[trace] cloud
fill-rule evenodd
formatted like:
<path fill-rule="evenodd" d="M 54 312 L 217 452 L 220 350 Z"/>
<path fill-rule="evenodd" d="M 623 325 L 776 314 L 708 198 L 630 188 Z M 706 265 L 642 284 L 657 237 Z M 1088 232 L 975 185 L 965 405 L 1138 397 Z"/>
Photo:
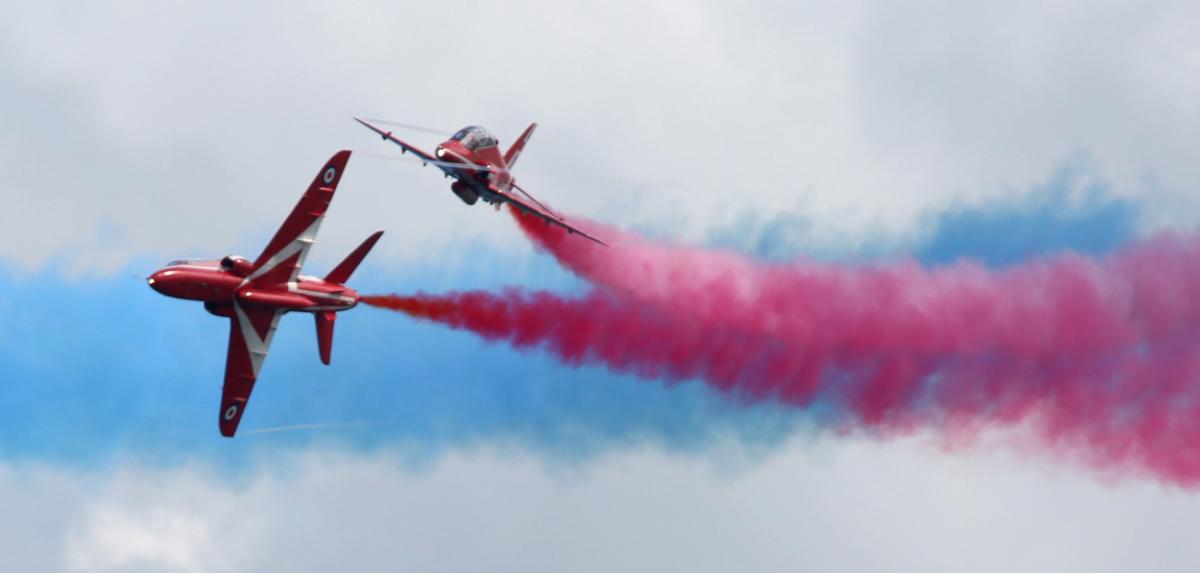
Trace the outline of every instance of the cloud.
<path fill-rule="evenodd" d="M 524 449 L 490 448 L 454 453 L 418 471 L 406 470 L 389 451 L 365 456 L 321 449 L 275 458 L 252 474 L 230 482 L 217 467 L 194 465 L 165 470 L 130 464 L 113 473 L 50 466 L 38 468 L 0 464 L 0 500 L 5 501 L 6 522 L 25 524 L 16 535 L 0 537 L 7 564 L 27 570 L 97 573 L 112 571 L 226 572 L 250 570 L 323 571 L 385 568 L 428 571 L 605 571 L 646 567 L 659 571 L 821 570 L 826 571 L 969 569 L 980 571 L 1042 570 L 1104 572 L 1151 566 L 1157 570 L 1191 570 L 1200 564 L 1185 535 L 1197 527 L 1197 500 L 1144 484 L 1110 488 L 1005 457 L 968 452 L 948 458 L 915 438 L 882 444 L 850 439 L 831 442 L 793 442 L 762 462 L 740 466 L 737 446 L 725 447 L 702 461 L 643 447 L 615 452 L 594 463 L 570 467 L 550 465 Z M 17 497 L 50 500 L 42 505 L 9 502 Z"/>
<path fill-rule="evenodd" d="M 152 508 L 133 515 L 122 507 L 90 507 L 79 529 L 68 536 L 65 549 L 67 569 L 73 571 L 109 571 L 145 567 L 146 571 L 159 570 L 198 573 L 215 570 L 235 570 L 227 566 L 220 566 L 220 557 L 228 554 L 229 549 L 212 544 L 212 526 L 217 524 L 207 522 L 195 516 L 162 508 Z M 222 521 L 237 519 L 237 515 L 227 515 Z"/>
<path fill-rule="evenodd" d="M 624 226 L 667 225 L 678 238 L 698 240 L 729 212 L 793 208 L 796 196 L 813 187 L 805 207 L 819 237 L 916 236 L 930 207 L 961 199 L 971 202 L 1032 185 L 1067 152 L 1090 150 L 1123 198 L 1149 198 L 1146 220 L 1153 225 L 1188 226 L 1196 223 L 1192 189 L 1200 179 L 1189 154 L 1197 142 L 1200 49 L 1185 25 L 1192 5 L 1164 3 L 1132 11 L 1111 5 L 1081 9 L 1040 4 L 978 14 L 922 2 L 899 11 L 871 4 L 719 7 L 680 1 L 653 11 L 630 5 L 594 7 L 400 5 L 374 1 L 335 9 L 314 5 L 248 5 L 235 16 L 204 6 L 165 8 L 145 1 L 116 8 L 44 3 L 16 6 L 3 25 L 2 166 L 11 178 L 1 193 L 21 216 L 0 229 L 0 256 L 26 270 L 59 260 L 71 272 L 114 272 L 136 256 L 168 257 L 181 252 L 220 252 L 265 235 L 320 162 L 342 146 L 382 153 L 394 152 L 348 120 L 353 114 L 376 115 L 453 128 L 466 123 L 485 123 L 507 140 L 534 119 L 542 125 L 519 169 L 526 186 L 557 206 Z M 464 209 L 429 170 L 361 157 L 354 160 L 323 237 L 333 254 L 349 250 L 370 228 L 404 229 L 403 240 L 381 245 L 379 254 L 408 262 L 431 250 L 462 258 L 453 247 L 466 236 L 523 249 L 511 226 L 481 209 Z M 463 38 L 463 21 L 490 21 L 504 39 Z M 680 186 L 648 187 L 614 182 L 670 179 Z M 473 62 L 470 80 L 452 62 Z"/>

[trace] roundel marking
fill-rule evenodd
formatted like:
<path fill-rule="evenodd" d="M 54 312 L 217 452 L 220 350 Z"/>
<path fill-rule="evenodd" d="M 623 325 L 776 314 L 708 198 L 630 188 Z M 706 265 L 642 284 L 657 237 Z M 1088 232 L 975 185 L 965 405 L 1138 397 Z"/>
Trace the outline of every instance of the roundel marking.
<path fill-rule="evenodd" d="M 331 166 L 327 168 L 324 172 L 322 176 L 324 183 L 328 184 L 332 183 L 337 173 L 336 168 Z"/>
<path fill-rule="evenodd" d="M 238 405 L 231 405 L 225 410 L 224 414 L 224 418 L 226 421 L 230 421 L 237 415 L 238 409 Z"/>

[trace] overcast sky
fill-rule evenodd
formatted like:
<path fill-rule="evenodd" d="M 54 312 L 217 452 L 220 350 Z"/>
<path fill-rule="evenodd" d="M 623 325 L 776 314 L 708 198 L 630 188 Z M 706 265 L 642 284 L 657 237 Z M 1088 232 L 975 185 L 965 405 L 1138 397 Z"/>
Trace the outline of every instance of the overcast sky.
<path fill-rule="evenodd" d="M 922 437 L 888 442 L 815 433 L 790 414 L 732 407 L 695 385 L 672 387 L 555 365 L 548 356 L 515 352 L 362 308 L 345 317 L 333 369 L 318 370 L 309 325 L 286 321 L 258 392 L 259 426 L 329 420 L 304 392 L 331 392 L 339 419 L 354 418 L 356 395 L 413 408 L 422 423 L 345 439 L 334 429 L 295 438 L 247 437 L 248 447 L 211 439 L 226 328 L 191 304 L 163 300 L 131 279 L 175 257 L 256 254 L 324 160 L 341 148 L 355 151 L 309 264 L 325 270 L 376 228 L 388 231 L 359 280 L 377 290 L 473 288 L 517 284 L 569 290 L 580 286 L 531 247 L 506 215 L 461 205 L 435 171 L 371 155 L 397 153 L 349 118 L 379 117 L 452 131 L 466 124 L 486 125 L 507 145 L 532 120 L 541 124 L 516 170 L 525 187 L 558 208 L 675 241 L 721 245 L 763 256 L 861 259 L 878 253 L 934 261 L 973 236 L 938 225 L 952 214 L 1026 213 L 1004 221 L 1076 226 L 1026 249 L 1106 249 L 1162 229 L 1191 232 L 1200 220 L 1200 8 L 1190 2 L 842 3 L 405 3 L 247 3 L 238 7 L 136 1 L 118 3 L 12 2 L 0 23 L 0 165 L 9 182 L 0 193 L 0 309 L 13 325 L 0 332 L 0 403 L 21 404 L 25 427 L 0 422 L 0 552 L 15 570 L 109 571 L 358 570 L 937 570 L 1180 571 L 1200 565 L 1188 533 L 1200 526 L 1196 496 L 1136 477 L 1113 482 L 1062 461 L 1005 448 L 944 452 Z M 974 255 L 987 257 L 1009 237 L 983 234 Z M 432 148 L 438 136 L 412 132 L 410 142 Z"/>

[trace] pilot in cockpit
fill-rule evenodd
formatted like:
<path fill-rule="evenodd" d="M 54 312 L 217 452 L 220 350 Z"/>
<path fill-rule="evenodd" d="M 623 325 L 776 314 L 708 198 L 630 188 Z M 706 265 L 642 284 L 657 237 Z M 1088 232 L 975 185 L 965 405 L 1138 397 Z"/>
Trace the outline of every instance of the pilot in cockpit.
<path fill-rule="evenodd" d="M 452 136 L 452 139 L 459 142 L 470 151 L 474 151 L 485 148 L 494 146 L 498 144 L 498 140 L 484 128 L 477 126 L 469 126 L 460 130 Z"/>

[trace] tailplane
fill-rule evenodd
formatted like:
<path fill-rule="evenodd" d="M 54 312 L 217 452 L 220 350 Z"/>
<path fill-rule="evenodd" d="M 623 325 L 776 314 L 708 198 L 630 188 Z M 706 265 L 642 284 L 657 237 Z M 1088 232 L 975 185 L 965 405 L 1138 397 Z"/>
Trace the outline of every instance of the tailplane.
<path fill-rule="evenodd" d="M 324 278 L 327 281 L 340 284 L 345 284 L 365 257 L 370 251 L 382 235 L 384 231 L 378 231 L 369 237 L 357 248 L 352 252 L 336 267 Z"/>
<path fill-rule="evenodd" d="M 314 314 L 316 326 L 319 353 L 322 363 L 329 365 L 331 361 L 332 343 L 336 313 L 331 311 L 323 311 Z"/>

